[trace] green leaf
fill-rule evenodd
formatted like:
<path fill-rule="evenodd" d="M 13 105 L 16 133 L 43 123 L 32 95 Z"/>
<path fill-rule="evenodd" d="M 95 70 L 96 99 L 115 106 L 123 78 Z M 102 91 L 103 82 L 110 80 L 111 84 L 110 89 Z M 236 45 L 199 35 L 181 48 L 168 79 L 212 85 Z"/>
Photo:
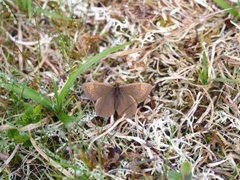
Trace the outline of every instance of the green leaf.
<path fill-rule="evenodd" d="M 42 105 L 43 106 L 48 109 L 52 110 L 52 103 L 43 95 L 34 90 L 29 87 L 21 85 L 17 83 L 11 84 L 12 83 L 7 83 L 2 86 L 2 87 L 7 89 L 8 90 L 15 92 L 17 94 L 21 95 L 25 98 L 27 98 L 31 99 L 35 102 Z"/>
<path fill-rule="evenodd" d="M 60 102 L 63 102 L 65 97 L 69 91 L 72 86 L 73 86 L 74 82 L 79 76 L 79 75 L 87 70 L 93 65 L 95 64 L 101 59 L 112 53 L 116 52 L 121 49 L 122 49 L 127 46 L 131 44 L 133 42 L 128 42 L 121 45 L 118 45 L 111 48 L 109 48 L 98 54 L 94 56 L 88 57 L 85 62 L 79 65 L 69 76 L 59 95 L 59 98 Z"/>
<path fill-rule="evenodd" d="M 178 172 L 173 170 L 169 172 L 168 175 L 167 179 L 170 180 L 182 180 L 181 174 Z"/>
<path fill-rule="evenodd" d="M 239 14 L 237 9 L 232 7 L 224 0 L 214 0 L 214 1 L 218 6 L 227 11 L 235 17 L 239 17 Z"/>
<path fill-rule="evenodd" d="M 63 112 L 59 112 L 57 115 L 57 116 L 65 126 L 70 126 L 79 119 L 81 118 L 78 117 L 70 116 Z"/>
<path fill-rule="evenodd" d="M 27 142 L 29 139 L 29 137 L 26 133 L 20 132 L 16 129 L 9 129 L 7 132 L 8 137 L 16 143 L 20 144 L 23 143 Z"/>
<path fill-rule="evenodd" d="M 24 112 L 20 119 L 17 123 L 21 125 L 27 125 L 32 123 L 36 123 L 42 119 L 42 107 L 41 105 L 37 105 L 35 108 L 32 104 L 28 103 L 25 103 L 27 104 L 24 104 L 25 111 Z"/>
<path fill-rule="evenodd" d="M 192 166 L 190 162 L 186 161 L 182 163 L 180 170 L 182 177 L 184 180 L 191 180 L 192 178 Z"/>
<path fill-rule="evenodd" d="M 11 91 L 25 98 L 33 100 L 35 103 L 39 104 L 48 109 L 52 111 L 54 110 L 52 104 L 52 102 L 46 97 L 40 93 L 33 89 L 27 86 L 21 84 L 13 80 L 8 80 L 4 74 L 2 73 L 0 73 L 0 87 L 4 88 L 9 91 Z"/>

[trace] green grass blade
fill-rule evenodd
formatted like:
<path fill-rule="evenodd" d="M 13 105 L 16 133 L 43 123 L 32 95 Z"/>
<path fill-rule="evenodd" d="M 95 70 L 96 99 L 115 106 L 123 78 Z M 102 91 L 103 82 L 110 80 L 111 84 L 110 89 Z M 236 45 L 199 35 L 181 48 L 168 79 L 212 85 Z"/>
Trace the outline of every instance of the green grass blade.
<path fill-rule="evenodd" d="M 62 111 L 63 112 L 59 112 L 57 115 L 58 119 L 60 119 L 62 123 L 66 126 L 70 126 L 76 121 L 81 118 L 78 117 L 70 116 L 65 113 Z"/>
<path fill-rule="evenodd" d="M 27 12 L 30 19 L 32 18 L 33 9 L 33 5 L 32 0 L 15 0 L 15 4 L 18 6 L 21 11 Z"/>
<path fill-rule="evenodd" d="M 28 6 L 28 15 L 31 20 L 32 16 L 33 10 L 32 4 L 32 0 L 28 0 L 27 2 L 28 4 L 27 8 Z"/>
<path fill-rule="evenodd" d="M 199 78 L 200 78 L 202 84 L 205 85 L 208 83 L 208 64 L 207 57 L 205 51 L 203 51 L 202 62 L 202 66 L 201 70 L 199 74 Z"/>
<path fill-rule="evenodd" d="M 168 172 L 167 179 L 170 180 L 182 180 L 182 177 L 180 173 L 175 170 L 172 170 Z"/>
<path fill-rule="evenodd" d="M 53 81 L 53 85 L 54 93 L 55 101 L 54 106 L 55 112 L 58 112 L 62 110 L 62 105 L 60 101 L 59 100 L 59 95 L 57 89 L 57 85 L 56 81 Z"/>
<path fill-rule="evenodd" d="M 240 80 L 236 79 L 222 78 L 215 78 L 212 80 L 218 82 L 231 83 L 236 84 L 240 84 Z"/>
<path fill-rule="evenodd" d="M 85 62 L 85 63 L 80 64 L 75 71 L 74 71 L 70 74 L 68 79 L 62 89 L 59 95 L 60 102 L 63 102 L 65 97 L 69 91 L 72 86 L 73 86 L 74 82 L 80 74 L 84 72 L 90 68 L 90 67 L 96 63 L 101 59 L 112 53 L 116 52 L 121 49 L 132 43 L 133 42 L 128 42 L 121 45 L 118 45 L 111 48 L 107 49 L 100 53 L 92 57 L 87 58 Z"/>
<path fill-rule="evenodd" d="M 68 21 L 72 19 L 69 17 L 63 16 L 54 12 L 52 12 L 46 9 L 42 9 L 41 7 L 36 7 L 35 9 L 34 7 L 34 12 L 38 14 L 42 14 L 41 13 L 46 16 L 50 18 L 53 18 L 61 20 L 66 20 Z"/>
<path fill-rule="evenodd" d="M 182 179 L 187 180 L 191 180 L 192 178 L 192 166 L 190 162 L 186 161 L 184 161 L 181 165 L 180 170 L 182 177 Z"/>
<path fill-rule="evenodd" d="M 235 17 L 239 17 L 239 14 L 237 9 L 232 7 L 224 0 L 214 0 L 215 3 L 220 7 L 225 10 L 226 10 Z"/>
<path fill-rule="evenodd" d="M 37 103 L 50 110 L 53 110 L 52 102 L 45 96 L 42 94 L 29 87 L 16 82 L 12 80 L 6 80 L 3 74 L 0 74 L 0 87 L 1 87 L 9 91 L 13 91 L 15 93 L 26 98 L 30 99 L 36 103 Z M 3 82 L 2 78 L 5 79 Z"/>

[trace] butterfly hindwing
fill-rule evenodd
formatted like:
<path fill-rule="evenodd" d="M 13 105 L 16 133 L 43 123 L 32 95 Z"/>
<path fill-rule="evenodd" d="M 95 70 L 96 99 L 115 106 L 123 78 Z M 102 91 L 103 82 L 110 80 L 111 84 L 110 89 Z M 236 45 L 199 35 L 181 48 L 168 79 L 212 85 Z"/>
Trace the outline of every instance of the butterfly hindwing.
<path fill-rule="evenodd" d="M 109 117 L 115 113 L 114 102 L 114 96 L 113 92 L 109 92 L 111 93 L 105 95 L 105 96 L 100 97 L 96 102 L 95 106 L 95 110 L 98 116 L 105 117 Z"/>
<path fill-rule="evenodd" d="M 123 116 L 125 113 L 125 117 L 130 117 L 134 115 L 137 109 L 137 103 L 133 97 L 129 95 L 121 93 L 120 93 L 116 100 L 117 101 L 116 105 L 116 109 L 118 116 Z"/>

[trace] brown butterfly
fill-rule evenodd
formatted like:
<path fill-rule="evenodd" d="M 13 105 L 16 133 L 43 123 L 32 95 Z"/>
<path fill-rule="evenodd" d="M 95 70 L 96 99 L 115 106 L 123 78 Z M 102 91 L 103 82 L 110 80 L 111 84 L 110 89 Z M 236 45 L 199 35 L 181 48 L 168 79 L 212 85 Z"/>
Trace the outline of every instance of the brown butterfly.
<path fill-rule="evenodd" d="M 116 111 L 119 117 L 125 114 L 125 117 L 130 117 L 134 115 L 137 109 L 137 104 L 145 100 L 151 91 L 153 87 L 149 84 L 145 83 L 133 83 L 131 84 L 114 87 L 112 85 L 103 83 L 99 83 L 95 82 L 97 83 L 87 83 L 83 84 L 83 89 L 85 93 L 86 96 L 90 99 L 94 101 L 96 101 L 95 108 L 96 112 L 98 116 L 106 117 L 110 117 L 112 114 L 113 116 Z"/>

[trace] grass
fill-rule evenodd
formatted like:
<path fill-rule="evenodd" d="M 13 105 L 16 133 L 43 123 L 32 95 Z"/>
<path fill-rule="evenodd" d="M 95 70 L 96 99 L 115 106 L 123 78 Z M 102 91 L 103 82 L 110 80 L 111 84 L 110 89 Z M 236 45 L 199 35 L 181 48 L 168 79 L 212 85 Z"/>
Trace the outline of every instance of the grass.
<path fill-rule="evenodd" d="M 170 171 L 168 175 L 168 179 L 171 180 L 180 180 L 184 179 L 188 180 L 192 179 L 191 164 L 188 162 L 186 161 L 182 163 L 180 170 L 180 172 L 174 171 Z"/>
<path fill-rule="evenodd" d="M 2 0 L 0 4 L 0 141 L 0 175 L 1 179 L 138 179 L 239 179 L 239 152 L 240 86 L 239 35 L 238 31 L 239 3 L 215 0 L 211 2 L 199 1 L 183 2 L 176 4 L 136 1 L 127 3 L 111 1 L 96 2 L 80 1 L 75 4 L 68 4 L 64 1 L 54 1 L 44 2 L 28 0 Z M 81 87 L 83 83 L 94 81 L 116 84 L 126 84 L 134 82 L 146 82 L 152 84 L 154 88 L 145 103 L 140 104 L 134 118 L 112 118 L 104 119 L 95 115 L 94 106 L 84 94 Z"/>
<path fill-rule="evenodd" d="M 232 7 L 227 1 L 223 0 L 214 0 L 215 3 L 222 8 L 227 11 L 234 16 L 238 18 L 239 18 L 239 13 L 237 7 Z"/>
<path fill-rule="evenodd" d="M 28 98 L 32 100 L 38 104 L 55 113 L 64 124 L 67 125 L 71 123 L 77 119 L 73 117 L 70 117 L 66 114 L 64 113 L 63 108 L 63 103 L 67 94 L 77 78 L 81 74 L 95 64 L 101 59 L 105 57 L 111 53 L 115 52 L 120 49 L 121 49 L 127 45 L 129 45 L 132 43 L 124 43 L 126 44 L 116 46 L 108 49 L 92 57 L 87 58 L 85 62 L 79 65 L 69 76 L 69 77 L 61 90 L 59 94 L 58 93 L 56 82 L 53 82 L 54 86 L 54 95 L 55 99 L 51 101 L 46 97 L 44 95 L 25 85 L 20 84 L 13 80 L 8 81 L 4 74 L 1 75 L 0 87 L 2 87 L 9 91 L 13 91 L 14 93 L 18 94 L 24 98 Z"/>
<path fill-rule="evenodd" d="M 202 65 L 201 69 L 199 73 L 199 77 L 202 84 L 205 85 L 208 83 L 208 63 L 205 51 L 203 51 L 202 56 Z"/>

